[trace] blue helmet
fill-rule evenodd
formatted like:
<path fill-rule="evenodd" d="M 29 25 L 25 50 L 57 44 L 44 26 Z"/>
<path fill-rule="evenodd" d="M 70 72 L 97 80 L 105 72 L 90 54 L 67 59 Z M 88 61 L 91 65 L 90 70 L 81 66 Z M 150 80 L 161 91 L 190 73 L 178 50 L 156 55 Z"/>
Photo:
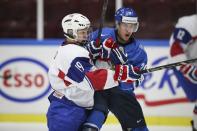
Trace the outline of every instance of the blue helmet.
<path fill-rule="evenodd" d="M 115 14 L 115 19 L 118 23 L 122 22 L 125 23 L 129 23 L 136 24 L 136 26 L 134 30 L 134 32 L 136 32 L 138 28 L 139 24 L 138 21 L 138 17 L 136 13 L 132 8 L 127 8 L 123 7 L 119 9 L 118 9 Z"/>

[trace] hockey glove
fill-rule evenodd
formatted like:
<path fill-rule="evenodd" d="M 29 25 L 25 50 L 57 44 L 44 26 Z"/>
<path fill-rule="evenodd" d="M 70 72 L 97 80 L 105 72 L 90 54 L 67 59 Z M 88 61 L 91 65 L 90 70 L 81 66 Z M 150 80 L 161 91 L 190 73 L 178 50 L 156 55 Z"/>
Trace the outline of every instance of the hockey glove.
<path fill-rule="evenodd" d="M 92 41 L 88 43 L 86 47 L 87 49 L 90 53 L 90 54 L 94 60 L 97 56 L 99 56 L 99 54 L 101 51 L 101 46 L 98 46 L 97 48 L 97 43 L 94 41 Z"/>
<path fill-rule="evenodd" d="M 141 78 L 141 75 L 136 73 L 134 67 L 131 65 L 116 65 L 115 67 L 115 71 L 114 80 L 122 82 L 132 83 L 137 80 Z"/>
<path fill-rule="evenodd" d="M 115 42 L 112 38 L 107 38 L 107 40 L 106 38 L 102 44 L 101 55 L 100 53 L 101 59 L 108 60 L 109 60 L 111 52 L 111 51 L 113 48 L 117 48 L 117 44 Z"/>
<path fill-rule="evenodd" d="M 134 82 L 134 86 L 135 88 L 139 87 L 143 80 L 144 80 L 144 76 L 142 75 L 139 76 L 141 77 Z"/>
<path fill-rule="evenodd" d="M 127 54 L 125 53 L 123 47 L 121 51 L 119 48 L 113 48 L 111 52 L 110 57 L 111 60 L 114 65 L 121 64 L 126 64 L 128 60 L 127 58 Z"/>
<path fill-rule="evenodd" d="M 191 82 L 192 83 L 197 84 L 197 67 L 191 64 L 185 64 L 179 67 L 181 68 L 179 68 L 180 72 L 182 72 L 185 78 Z"/>
<path fill-rule="evenodd" d="M 127 56 L 124 52 L 124 49 L 122 50 L 119 49 L 117 44 L 112 38 L 108 38 L 107 40 L 106 38 L 102 44 L 101 55 L 101 59 L 108 60 L 110 59 L 114 65 L 119 64 L 126 64 L 127 60 L 128 62 Z"/>

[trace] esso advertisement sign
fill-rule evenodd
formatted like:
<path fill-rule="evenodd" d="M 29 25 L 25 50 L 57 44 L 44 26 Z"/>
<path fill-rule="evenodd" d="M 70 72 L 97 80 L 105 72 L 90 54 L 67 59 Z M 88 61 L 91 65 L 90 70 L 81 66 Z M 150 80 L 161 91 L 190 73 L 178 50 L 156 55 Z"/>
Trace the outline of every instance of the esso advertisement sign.
<path fill-rule="evenodd" d="M 45 96 L 50 90 L 50 86 L 47 75 L 48 69 L 46 65 L 39 61 L 31 58 L 20 57 L 18 58 L 13 58 L 1 63 L 0 68 L 2 76 L 5 77 L 11 75 L 11 77 L 6 79 L 7 78 L 4 78 L 0 79 L 0 93 L 3 97 L 12 101 L 19 102 L 29 102 L 37 100 Z"/>

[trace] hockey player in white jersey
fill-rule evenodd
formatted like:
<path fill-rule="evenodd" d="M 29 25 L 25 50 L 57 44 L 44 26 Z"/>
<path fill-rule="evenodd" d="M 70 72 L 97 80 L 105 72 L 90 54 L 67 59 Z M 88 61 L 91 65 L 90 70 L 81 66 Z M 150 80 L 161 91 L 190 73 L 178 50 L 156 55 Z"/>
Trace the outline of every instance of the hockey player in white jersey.
<path fill-rule="evenodd" d="M 170 39 L 170 53 L 173 62 L 181 61 L 189 59 L 197 58 L 197 14 L 193 14 L 193 15 L 181 17 L 178 21 L 175 27 L 175 29 Z M 197 62 L 196 62 L 192 64 L 185 64 L 175 69 L 175 73 L 187 97 L 191 102 L 195 102 L 195 106 L 193 112 L 193 116 L 192 125 L 193 131 L 197 131 Z"/>
<path fill-rule="evenodd" d="M 59 48 L 49 69 L 48 75 L 51 86 L 54 90 L 49 97 L 50 105 L 47 114 L 47 124 L 50 131 L 80 131 L 80 126 L 85 122 L 87 115 L 87 109 L 91 109 L 94 103 L 93 96 L 95 90 L 102 90 L 114 87 L 118 85 L 118 81 L 125 80 L 129 79 L 129 70 L 125 75 L 124 73 L 120 75 L 118 70 L 114 71 L 107 69 L 98 69 L 93 65 L 89 56 L 89 52 L 82 46 L 87 42 L 88 36 L 88 31 L 90 26 L 90 22 L 87 17 L 77 13 L 73 13 L 75 14 L 70 14 L 64 17 L 62 21 L 62 27 L 66 37 L 65 41 L 62 44 Z M 120 80 L 114 80 L 114 75 L 119 75 Z"/>

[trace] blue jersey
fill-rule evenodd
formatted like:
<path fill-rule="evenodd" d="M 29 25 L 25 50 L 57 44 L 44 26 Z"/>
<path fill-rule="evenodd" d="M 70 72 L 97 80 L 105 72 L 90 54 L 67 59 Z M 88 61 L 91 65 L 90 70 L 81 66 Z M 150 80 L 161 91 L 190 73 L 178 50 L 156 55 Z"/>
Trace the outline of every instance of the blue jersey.
<path fill-rule="evenodd" d="M 132 37 L 130 38 L 130 42 L 123 44 L 119 43 L 117 39 L 117 31 L 113 28 L 104 28 L 102 29 L 101 38 L 101 44 L 106 38 L 110 38 L 110 37 L 118 44 L 119 48 L 122 48 L 127 55 L 128 61 L 127 65 L 128 64 L 130 64 L 134 66 L 134 67 L 138 67 L 140 69 L 144 69 L 146 67 L 147 63 L 147 54 L 142 45 Z M 122 89 L 133 89 L 133 84 L 123 83 L 121 81 L 120 85 Z M 98 36 L 98 30 L 91 34 L 91 40 L 96 40 Z"/>

